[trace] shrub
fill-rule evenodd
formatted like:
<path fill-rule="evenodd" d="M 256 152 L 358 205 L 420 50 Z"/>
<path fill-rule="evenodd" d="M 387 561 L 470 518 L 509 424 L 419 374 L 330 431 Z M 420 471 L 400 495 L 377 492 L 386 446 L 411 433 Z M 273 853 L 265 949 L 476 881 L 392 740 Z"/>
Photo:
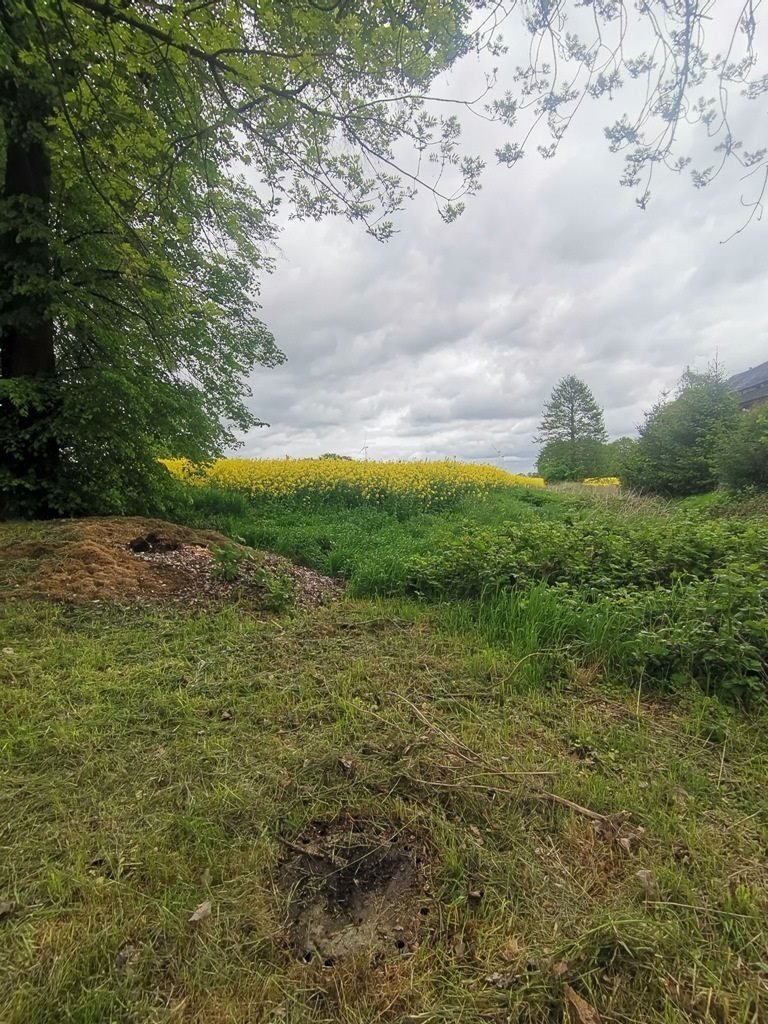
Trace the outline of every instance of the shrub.
<path fill-rule="evenodd" d="M 686 581 L 711 579 L 718 571 L 733 567 L 765 566 L 768 544 L 766 532 L 749 520 L 719 519 L 684 511 L 669 519 L 643 514 L 621 517 L 609 509 L 592 509 L 587 517 L 569 516 L 559 521 L 540 520 L 467 530 L 460 538 L 447 538 L 437 550 L 411 558 L 407 567 L 407 588 L 418 596 L 474 598 L 514 587 L 526 587 L 540 582 L 583 589 L 589 594 L 611 594 L 620 588 L 647 589 Z"/>
<path fill-rule="evenodd" d="M 723 376 L 716 368 L 703 373 L 686 372 L 681 380 L 676 399 L 669 401 L 660 401 L 646 416 L 645 423 L 640 429 L 640 440 L 625 460 L 622 483 L 633 489 L 676 498 L 713 490 L 718 484 L 717 452 L 720 441 L 737 423 L 739 416 L 738 402 Z"/>
<path fill-rule="evenodd" d="M 720 482 L 731 489 L 754 488 L 760 490 L 768 489 L 768 404 L 756 407 L 741 414 L 732 428 L 719 446 L 717 457 L 717 465 Z"/>
<path fill-rule="evenodd" d="M 693 677 L 706 691 L 737 700 L 765 698 L 768 675 L 768 534 L 761 521 L 719 518 L 681 509 L 661 517 L 647 514 L 630 515 L 593 507 L 588 513 L 558 521 L 537 521 L 466 531 L 462 537 L 447 539 L 438 549 L 408 559 L 404 585 L 412 595 L 456 604 L 457 599 L 477 602 L 477 627 L 496 642 L 506 634 L 512 643 L 529 634 L 536 649 L 558 649 L 588 663 L 600 664 L 631 679 L 675 686 Z M 468 613 L 457 610 L 452 614 L 459 620 Z"/>
<path fill-rule="evenodd" d="M 601 441 L 590 438 L 571 440 L 553 440 L 544 445 L 537 462 L 537 470 L 547 483 L 563 481 L 580 482 L 586 477 L 597 477 L 603 474 L 606 463 L 606 446 Z"/>
<path fill-rule="evenodd" d="M 221 546 L 214 546 L 211 550 L 212 556 L 211 576 L 215 579 L 227 582 L 234 582 L 240 577 L 246 552 L 235 544 L 228 544 Z"/>

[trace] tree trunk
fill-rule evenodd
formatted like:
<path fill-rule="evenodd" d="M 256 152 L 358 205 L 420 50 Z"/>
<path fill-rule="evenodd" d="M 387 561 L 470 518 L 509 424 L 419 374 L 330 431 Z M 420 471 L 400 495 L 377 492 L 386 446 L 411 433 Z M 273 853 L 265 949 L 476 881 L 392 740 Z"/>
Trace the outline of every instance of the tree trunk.
<path fill-rule="evenodd" d="M 0 78 L 0 100 L 6 144 L 6 162 L 0 202 L 3 230 L 0 234 L 0 377 L 4 382 L 0 397 L 0 512 L 46 517 L 57 513 L 50 496 L 59 476 L 60 455 L 54 426 L 58 409 L 52 304 L 52 268 L 49 236 L 50 220 L 51 168 L 47 145 L 51 110 L 49 96 L 42 88 L 24 83 L 22 67 L 14 63 Z M 15 27 L 3 25 L 10 36 Z"/>

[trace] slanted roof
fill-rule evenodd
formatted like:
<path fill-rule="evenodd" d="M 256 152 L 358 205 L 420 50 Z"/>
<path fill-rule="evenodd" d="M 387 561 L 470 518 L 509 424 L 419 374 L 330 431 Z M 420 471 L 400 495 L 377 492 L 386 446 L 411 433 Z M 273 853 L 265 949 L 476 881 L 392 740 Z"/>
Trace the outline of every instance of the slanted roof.
<path fill-rule="evenodd" d="M 743 392 L 751 388 L 760 386 L 768 383 L 768 360 L 757 366 L 737 374 L 728 379 L 728 383 L 732 389 L 738 392 Z"/>

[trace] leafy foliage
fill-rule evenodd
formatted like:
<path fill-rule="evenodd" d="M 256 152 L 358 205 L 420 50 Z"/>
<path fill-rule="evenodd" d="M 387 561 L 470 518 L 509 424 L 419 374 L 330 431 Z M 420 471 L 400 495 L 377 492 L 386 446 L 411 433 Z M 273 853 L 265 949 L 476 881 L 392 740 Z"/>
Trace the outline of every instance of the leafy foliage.
<path fill-rule="evenodd" d="M 231 583 L 237 580 L 240 576 L 246 552 L 235 544 L 226 544 L 228 545 L 215 546 L 211 548 L 212 559 L 211 566 L 211 576 L 216 579 Z"/>
<path fill-rule="evenodd" d="M 687 371 L 681 379 L 676 397 L 670 401 L 660 400 L 646 416 L 637 445 L 625 463 L 623 481 L 629 488 L 669 496 L 685 496 L 712 490 L 718 483 L 716 455 L 721 439 L 736 426 L 739 418 L 738 400 L 716 366 L 703 373 Z"/>
<path fill-rule="evenodd" d="M 634 451 L 638 439 L 624 436 L 608 443 L 604 449 L 604 471 L 606 475 L 623 478 L 626 466 Z"/>
<path fill-rule="evenodd" d="M 764 508 L 726 499 L 669 504 L 653 499 L 564 495 L 533 487 L 500 489 L 479 500 L 470 494 L 455 509 L 433 512 L 397 510 L 389 506 L 346 507 L 328 504 L 320 493 L 316 502 L 274 499 L 270 504 L 233 505 L 231 492 L 198 487 L 193 494 L 192 524 L 216 527 L 255 546 L 278 551 L 318 570 L 345 577 L 354 595 L 408 595 L 439 604 L 442 615 L 504 647 L 519 647 L 523 639 L 532 656 L 546 650 L 549 667 L 561 669 L 569 662 L 608 668 L 628 683 L 666 687 L 687 687 L 692 679 L 709 692 L 735 700 L 764 700 L 768 692 L 768 535 Z"/>
<path fill-rule="evenodd" d="M 726 570 L 746 573 L 768 560 L 768 535 L 756 522 L 725 519 L 716 520 L 686 512 L 662 517 L 642 515 L 620 517 L 608 509 L 584 506 L 585 515 L 567 514 L 559 520 L 537 520 L 471 530 L 411 565 L 411 586 L 425 596 L 477 597 L 512 587 L 527 587 L 539 583 L 580 589 L 609 596 L 626 587 L 643 590 L 711 579 Z"/>
<path fill-rule="evenodd" d="M 544 159 L 552 158 L 586 98 L 616 100 L 620 91 L 636 82 L 639 101 L 630 111 L 624 110 L 604 132 L 612 152 L 625 154 L 623 185 L 637 190 L 636 203 L 643 210 L 650 203 L 652 175 L 661 167 L 688 173 L 695 188 L 706 188 L 732 159 L 748 171 L 755 184 L 742 201 L 748 208 L 747 222 L 760 217 L 768 180 L 768 147 L 756 132 L 749 141 L 740 135 L 729 103 L 732 88 L 751 100 L 760 100 L 768 90 L 768 77 L 758 64 L 756 41 L 760 28 L 758 6 L 749 0 L 744 6 L 715 1 L 706 7 L 690 2 L 667 3 L 653 0 L 632 6 L 623 2 L 551 5 L 550 0 L 533 0 L 525 6 L 526 28 L 534 37 L 532 66 L 517 69 L 517 91 L 495 99 L 490 106 L 503 123 L 513 124 L 531 110 L 548 128 L 549 144 L 537 146 Z M 681 139 L 691 135 L 681 130 L 681 124 L 697 126 L 711 151 L 697 167 L 680 148 Z M 525 154 L 530 132 L 522 144 L 508 141 L 497 149 L 497 159 L 513 167 Z"/>
<path fill-rule="evenodd" d="M 211 548 L 212 560 L 211 574 L 213 578 L 229 583 L 240 582 L 259 591 L 259 606 L 264 610 L 279 612 L 285 611 L 295 603 L 296 595 L 296 584 L 284 565 L 277 564 L 266 568 L 263 557 L 243 547 L 241 543 L 232 543 Z"/>
<path fill-rule="evenodd" d="M 573 440 L 553 440 L 545 444 L 540 453 L 537 462 L 537 470 L 546 482 L 573 481 L 581 481 L 586 478 L 603 476 L 606 471 L 606 446 L 599 440 L 588 438 Z"/>
<path fill-rule="evenodd" d="M 721 441 L 717 453 L 717 469 L 720 482 L 732 489 L 751 488 L 762 490 L 768 489 L 768 405 L 759 405 L 741 414 Z"/>
<path fill-rule="evenodd" d="M 348 17 L 311 3 L 274 6 L 268 16 L 245 5 L 115 7 L 92 0 L 36 3 L 14 0 L 4 7 L 0 27 L 3 194 L 0 198 L 0 247 L 3 251 L 0 428 L 3 492 L 18 513 L 123 510 L 130 493 L 144 490 L 158 454 L 207 459 L 234 441 L 233 429 L 243 431 L 259 424 L 244 402 L 244 380 L 255 364 L 273 365 L 284 358 L 255 312 L 259 277 L 270 265 L 268 253 L 280 202 L 287 199 L 297 215 L 316 218 L 342 212 L 384 239 L 390 232 L 388 217 L 413 191 L 390 168 L 395 141 L 407 136 L 424 156 L 434 154 L 456 186 L 441 207 L 447 220 L 458 211 L 450 203 L 475 187 L 479 163 L 453 160 L 458 130 L 454 118 L 425 116 L 421 95 L 433 77 L 470 46 L 469 10 L 457 0 L 403 19 L 371 5 Z M 89 487 L 89 482 L 109 476 L 115 486 Z M 389 105 L 382 97 L 400 94 L 401 102 Z"/>
<path fill-rule="evenodd" d="M 434 4 L 229 4 L 219 0 L 196 4 L 113 4 L 96 0 L 8 0 L 0 11 L 0 378 L 0 480 L 8 511 L 45 514 L 132 509 L 157 482 L 156 455 L 210 458 L 259 421 L 244 402 L 244 382 L 255 364 L 273 365 L 283 357 L 256 312 L 259 277 L 267 269 L 281 203 L 299 218 L 344 214 L 382 239 L 392 234 L 391 216 L 421 187 L 433 189 L 443 220 L 453 220 L 478 185 L 483 161 L 459 150 L 460 123 L 448 106 L 428 102 L 434 78 L 467 53 L 487 50 L 496 60 L 506 51 L 497 29 L 513 11 L 481 1 Z M 524 28 L 534 39 L 532 64 L 514 74 L 518 95 L 484 96 L 474 106 L 511 129 L 524 111 L 551 131 L 551 145 L 538 148 L 551 157 L 583 98 L 611 95 L 627 79 L 644 81 L 642 109 L 617 121 L 607 133 L 611 149 L 628 151 L 625 184 L 642 187 L 641 206 L 649 200 L 642 173 L 672 158 L 679 118 L 698 120 L 715 141 L 719 162 L 734 159 L 754 171 L 765 164 L 765 150 L 749 152 L 732 134 L 725 104 L 733 81 L 752 99 L 766 92 L 752 49 L 757 23 L 752 9 L 714 37 L 732 39 L 727 52 L 710 55 L 704 45 L 705 16 L 691 7 L 652 3 L 637 10 L 631 25 L 640 47 L 632 56 L 621 5 L 598 5 L 585 21 L 582 4 L 551 6 L 537 1 L 523 11 Z M 499 162 L 512 165 L 524 155 L 523 145 L 511 141 L 497 151 Z M 712 77 L 718 108 L 688 95 Z M 697 170 L 693 181 L 702 187 L 718 172 L 716 167 Z M 659 44 L 659 60 L 645 54 L 646 36 Z M 403 167 L 404 142 L 415 159 Z"/>
<path fill-rule="evenodd" d="M 408 591 L 431 599 L 477 599 L 492 604 L 510 592 L 523 596 L 536 591 L 538 614 L 546 614 L 540 629 L 549 639 L 581 648 L 590 640 L 588 656 L 635 675 L 666 683 L 693 678 L 719 694 L 741 699 L 765 698 L 768 675 L 768 535 L 761 521 L 714 520 L 687 512 L 663 517 L 642 515 L 627 517 L 593 509 L 587 517 L 470 531 L 433 552 L 409 560 Z"/>

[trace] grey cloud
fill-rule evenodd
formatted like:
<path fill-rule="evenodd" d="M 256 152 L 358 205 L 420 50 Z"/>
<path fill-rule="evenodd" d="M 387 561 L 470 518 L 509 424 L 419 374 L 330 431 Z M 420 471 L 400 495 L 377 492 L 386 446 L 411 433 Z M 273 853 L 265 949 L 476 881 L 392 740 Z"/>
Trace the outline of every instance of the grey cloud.
<path fill-rule="evenodd" d="M 571 371 L 585 378 L 604 407 L 611 435 L 631 434 L 662 390 L 672 388 L 686 365 L 704 366 L 716 353 L 731 373 L 768 358 L 768 252 L 765 222 L 754 222 L 748 230 L 721 244 L 743 221 L 738 174 L 728 172 L 705 191 L 695 192 L 683 177 L 658 175 L 648 211 L 637 210 L 632 193 L 618 186 L 622 160 L 608 155 L 601 128 L 612 113 L 595 109 L 573 126 L 554 161 L 527 156 L 515 170 L 488 166 L 482 191 L 455 225 L 442 225 L 428 196 L 422 195 L 398 220 L 399 233 L 384 247 L 345 222 L 287 223 L 281 244 L 284 256 L 262 289 L 263 317 L 289 358 L 287 364 L 273 371 L 257 370 L 252 379 L 254 410 L 273 425 L 244 438 L 244 452 L 253 455 L 315 455 L 330 450 L 361 457 L 365 443 L 372 458 L 456 457 L 502 464 L 512 470 L 531 470 L 537 454 L 533 438 L 541 408 L 558 379 Z M 471 143 L 492 153 L 496 129 L 474 124 Z"/>

